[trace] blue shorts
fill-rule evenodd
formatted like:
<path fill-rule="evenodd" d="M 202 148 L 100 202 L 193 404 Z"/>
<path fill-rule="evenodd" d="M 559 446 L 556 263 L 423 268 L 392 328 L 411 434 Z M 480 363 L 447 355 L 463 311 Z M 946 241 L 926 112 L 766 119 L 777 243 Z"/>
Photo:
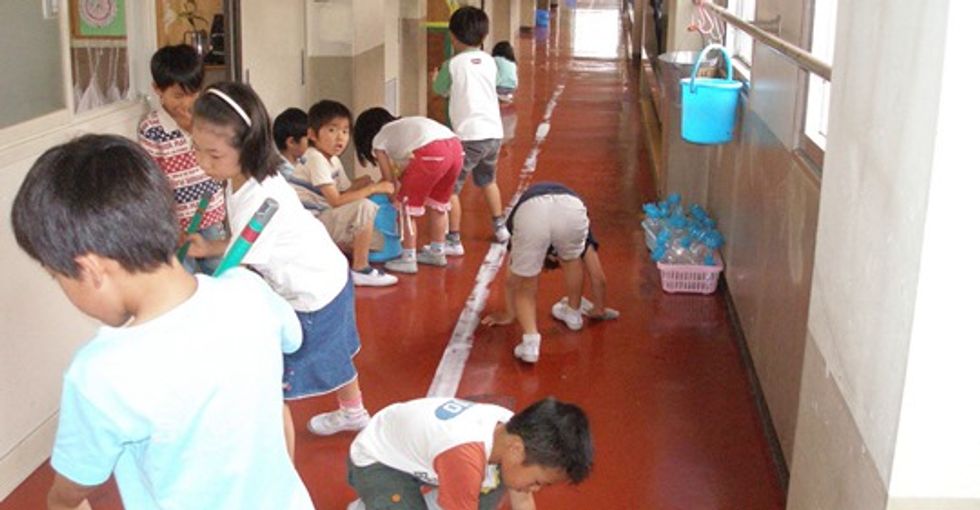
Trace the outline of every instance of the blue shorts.
<path fill-rule="evenodd" d="M 296 312 L 301 324 L 304 342 L 298 351 L 284 355 L 283 389 L 285 399 L 289 400 L 319 395 L 331 392 L 353 381 L 358 375 L 352 359 L 360 349 L 359 335 L 356 326 L 352 278 L 348 282 L 340 294 L 324 307 L 314 312 Z"/>

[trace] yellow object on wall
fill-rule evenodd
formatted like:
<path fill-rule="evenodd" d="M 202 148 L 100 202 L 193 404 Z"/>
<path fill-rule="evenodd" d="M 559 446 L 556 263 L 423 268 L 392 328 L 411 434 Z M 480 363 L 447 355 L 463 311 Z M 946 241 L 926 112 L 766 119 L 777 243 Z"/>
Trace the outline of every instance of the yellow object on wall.
<path fill-rule="evenodd" d="M 223 13 L 223 0 L 156 0 L 157 40 L 158 47 L 183 43 L 185 32 L 204 29 L 210 35 L 211 26 L 215 14 Z M 193 27 L 189 20 L 188 12 L 193 14 L 195 21 Z"/>

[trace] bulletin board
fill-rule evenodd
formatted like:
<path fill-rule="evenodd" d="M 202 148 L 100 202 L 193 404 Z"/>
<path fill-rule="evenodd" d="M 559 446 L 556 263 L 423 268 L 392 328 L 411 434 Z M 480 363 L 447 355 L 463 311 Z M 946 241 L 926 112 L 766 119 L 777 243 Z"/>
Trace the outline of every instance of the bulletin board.
<path fill-rule="evenodd" d="M 124 39 L 126 35 L 126 23 L 125 0 L 68 0 L 72 37 L 76 39 Z"/>

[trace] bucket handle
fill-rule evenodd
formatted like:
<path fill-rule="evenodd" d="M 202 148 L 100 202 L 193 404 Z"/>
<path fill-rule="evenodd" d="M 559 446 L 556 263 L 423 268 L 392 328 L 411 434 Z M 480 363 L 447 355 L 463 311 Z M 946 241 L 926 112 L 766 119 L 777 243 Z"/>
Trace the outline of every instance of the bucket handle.
<path fill-rule="evenodd" d="M 709 45 L 702 50 L 699 54 L 692 69 L 690 84 L 690 91 L 694 94 L 696 86 L 696 79 L 701 63 L 705 56 L 713 50 L 717 50 L 721 52 L 726 62 L 726 68 L 728 81 L 734 81 L 733 76 L 733 72 L 731 59 L 727 49 L 721 44 L 714 43 Z"/>

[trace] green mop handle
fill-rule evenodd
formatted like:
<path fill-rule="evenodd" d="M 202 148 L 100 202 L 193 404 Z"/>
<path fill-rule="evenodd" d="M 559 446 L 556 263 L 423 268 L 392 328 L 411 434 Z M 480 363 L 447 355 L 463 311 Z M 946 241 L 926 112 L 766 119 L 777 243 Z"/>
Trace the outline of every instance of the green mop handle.
<path fill-rule="evenodd" d="M 213 276 L 217 277 L 229 269 L 239 265 L 258 238 L 262 231 L 278 210 L 279 206 L 278 201 L 267 197 L 235 240 L 220 263 Z"/>
<path fill-rule="evenodd" d="M 212 197 L 213 191 L 206 191 L 201 197 L 197 206 L 195 213 L 192 217 L 186 232 L 188 236 L 198 232 L 204 215 Z M 177 253 L 178 261 L 182 263 L 186 257 L 191 243 L 187 240 L 179 249 Z"/>

